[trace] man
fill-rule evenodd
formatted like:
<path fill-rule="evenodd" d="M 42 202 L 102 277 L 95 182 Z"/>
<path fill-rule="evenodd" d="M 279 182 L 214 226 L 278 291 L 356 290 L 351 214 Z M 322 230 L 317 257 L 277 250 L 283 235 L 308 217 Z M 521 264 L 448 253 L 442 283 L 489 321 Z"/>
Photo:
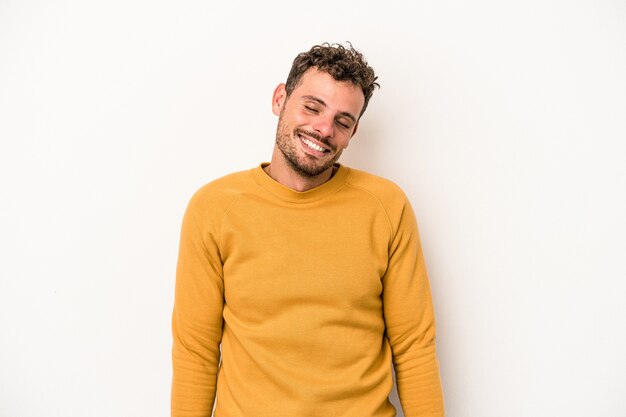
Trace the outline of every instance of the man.
<path fill-rule="evenodd" d="M 279 117 L 272 162 L 218 179 L 201 188 L 192 198 L 183 220 L 173 316 L 173 356 L 172 417 L 210 416 L 215 401 L 215 417 L 388 417 L 397 413 L 387 398 L 392 388 L 392 361 L 396 371 L 399 394 L 405 417 L 443 416 L 443 404 L 435 346 L 435 327 L 431 296 L 414 215 L 404 193 L 390 181 L 336 163 L 357 130 L 358 123 L 377 84 L 374 72 L 358 51 L 338 45 L 323 44 L 297 56 L 287 80 L 275 89 L 272 102 L 273 112 Z"/>

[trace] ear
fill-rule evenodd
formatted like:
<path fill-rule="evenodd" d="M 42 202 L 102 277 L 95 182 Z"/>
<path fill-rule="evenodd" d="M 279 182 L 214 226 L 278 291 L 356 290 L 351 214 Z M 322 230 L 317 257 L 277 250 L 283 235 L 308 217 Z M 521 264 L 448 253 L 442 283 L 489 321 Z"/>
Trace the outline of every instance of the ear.
<path fill-rule="evenodd" d="M 275 115 L 279 116 L 285 102 L 287 94 L 286 93 L 286 88 L 284 83 L 280 83 L 275 89 L 273 94 L 272 103 L 272 110 Z"/>

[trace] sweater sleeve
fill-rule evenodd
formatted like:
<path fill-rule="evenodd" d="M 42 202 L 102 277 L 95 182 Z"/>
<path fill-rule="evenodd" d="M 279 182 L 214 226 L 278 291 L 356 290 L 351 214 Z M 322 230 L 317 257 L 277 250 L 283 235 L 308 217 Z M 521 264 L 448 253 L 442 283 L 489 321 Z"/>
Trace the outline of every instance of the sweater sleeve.
<path fill-rule="evenodd" d="M 384 314 L 387 334 L 392 350 L 398 391 L 405 417 L 444 417 L 444 404 L 435 347 L 435 321 L 430 288 L 423 256 L 415 217 L 409 202 L 405 200 L 389 250 L 389 260 L 387 270 L 383 278 L 383 292 Z"/>
<path fill-rule="evenodd" d="M 202 211 L 198 198 L 193 198 L 186 211 L 182 226 L 176 275 L 175 299 L 172 320 L 173 345 L 172 350 L 173 377 L 171 395 L 171 417 L 211 417 L 216 389 L 216 384 L 220 355 L 220 344 L 222 333 L 223 286 L 222 267 L 218 249 L 219 232 L 215 226 L 218 222 L 197 213 Z"/>

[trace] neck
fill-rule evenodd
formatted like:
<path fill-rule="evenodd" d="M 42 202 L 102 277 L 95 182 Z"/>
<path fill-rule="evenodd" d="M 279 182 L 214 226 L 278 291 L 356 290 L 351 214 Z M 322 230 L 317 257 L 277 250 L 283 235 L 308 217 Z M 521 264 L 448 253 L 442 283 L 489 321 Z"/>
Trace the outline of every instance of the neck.
<path fill-rule="evenodd" d="M 298 192 L 304 192 L 319 186 L 331 179 L 336 170 L 335 166 L 331 167 L 314 177 L 309 177 L 303 176 L 295 171 L 284 158 L 279 149 L 275 148 L 270 165 L 264 167 L 264 171 L 273 179 L 279 183 Z"/>

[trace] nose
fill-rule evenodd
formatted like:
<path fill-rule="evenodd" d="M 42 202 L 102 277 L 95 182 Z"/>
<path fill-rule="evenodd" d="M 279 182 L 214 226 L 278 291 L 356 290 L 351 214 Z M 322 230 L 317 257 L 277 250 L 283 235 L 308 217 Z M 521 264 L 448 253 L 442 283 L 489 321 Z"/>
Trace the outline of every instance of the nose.
<path fill-rule="evenodd" d="M 334 123 L 334 117 L 325 115 L 321 115 L 312 123 L 312 128 L 319 134 L 323 137 L 332 137 L 333 133 Z"/>

